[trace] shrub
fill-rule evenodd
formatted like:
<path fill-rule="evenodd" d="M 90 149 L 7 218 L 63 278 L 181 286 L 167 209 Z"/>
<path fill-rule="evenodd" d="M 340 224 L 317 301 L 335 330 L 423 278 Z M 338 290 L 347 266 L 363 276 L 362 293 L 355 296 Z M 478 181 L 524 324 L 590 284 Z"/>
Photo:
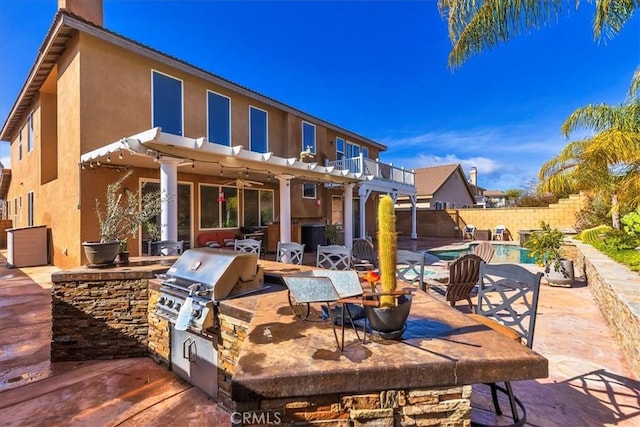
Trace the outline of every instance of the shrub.
<path fill-rule="evenodd" d="M 600 236 L 612 230 L 612 227 L 605 225 L 598 225 L 598 226 L 584 230 L 579 234 L 577 238 L 588 244 L 593 245 L 594 241 L 600 240 Z"/>

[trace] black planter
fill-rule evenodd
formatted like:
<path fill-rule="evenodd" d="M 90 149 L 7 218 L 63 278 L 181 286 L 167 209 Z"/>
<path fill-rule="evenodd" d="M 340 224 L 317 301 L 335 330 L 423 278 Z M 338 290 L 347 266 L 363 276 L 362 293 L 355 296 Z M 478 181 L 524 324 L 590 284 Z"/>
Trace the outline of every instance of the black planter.
<path fill-rule="evenodd" d="M 83 242 L 84 253 L 87 258 L 89 266 L 101 266 L 113 264 L 119 251 L 120 241 L 114 241 L 112 242 Z"/>
<path fill-rule="evenodd" d="M 402 295 L 397 298 L 397 304 L 395 307 L 387 308 L 364 306 L 365 312 L 371 329 L 381 337 L 385 339 L 400 339 L 406 327 L 406 321 L 410 312 L 412 295 Z"/>
<path fill-rule="evenodd" d="M 128 264 L 129 262 L 130 253 L 127 251 L 123 251 L 125 252 L 119 252 L 117 258 L 117 263 L 120 264 Z"/>

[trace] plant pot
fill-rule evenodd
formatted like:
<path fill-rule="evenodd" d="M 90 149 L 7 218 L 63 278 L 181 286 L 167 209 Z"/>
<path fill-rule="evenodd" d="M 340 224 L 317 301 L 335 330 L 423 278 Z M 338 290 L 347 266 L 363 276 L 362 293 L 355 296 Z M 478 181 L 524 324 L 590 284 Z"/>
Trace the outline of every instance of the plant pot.
<path fill-rule="evenodd" d="M 130 253 L 127 251 L 123 251 L 125 252 L 119 252 L 117 258 L 117 263 L 120 264 L 127 264 L 129 263 L 129 259 Z"/>
<path fill-rule="evenodd" d="M 88 266 L 101 266 L 113 264 L 118 254 L 120 242 L 118 241 L 114 241 L 112 242 L 84 242 L 82 243 L 85 255 L 88 261 Z"/>
<path fill-rule="evenodd" d="M 556 269 L 553 264 L 550 265 L 545 268 L 545 277 L 547 281 L 551 284 L 563 285 L 567 285 L 571 286 L 574 280 L 574 268 L 572 260 L 564 260 L 564 259 L 560 261 L 560 268 Z"/>
<path fill-rule="evenodd" d="M 412 295 L 401 295 L 397 297 L 397 304 L 395 307 L 387 308 L 364 306 L 365 311 L 371 330 L 377 333 L 384 339 L 400 339 L 406 327 L 406 323 L 411 307 Z"/>

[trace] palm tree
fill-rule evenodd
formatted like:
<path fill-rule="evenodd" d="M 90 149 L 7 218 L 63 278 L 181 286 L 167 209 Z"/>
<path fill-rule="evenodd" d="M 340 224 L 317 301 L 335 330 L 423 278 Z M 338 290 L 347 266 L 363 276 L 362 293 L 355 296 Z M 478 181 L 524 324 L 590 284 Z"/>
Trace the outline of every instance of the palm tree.
<path fill-rule="evenodd" d="M 612 200 L 612 227 L 620 229 L 619 214 L 621 208 L 632 209 L 640 204 L 640 99 L 637 92 L 640 87 L 640 68 L 633 75 L 628 102 L 618 106 L 611 106 L 604 104 L 582 107 L 573 112 L 562 126 L 562 132 L 568 138 L 573 131 L 579 128 L 591 129 L 595 134 L 585 139 L 571 142 L 555 157 L 544 164 L 539 171 L 540 191 L 550 191 L 556 194 L 581 190 L 589 190 L 606 195 Z"/>
<path fill-rule="evenodd" d="M 472 55 L 494 47 L 501 42 L 506 42 L 513 36 L 558 20 L 567 0 L 438 0 L 441 15 L 448 20 L 449 36 L 453 44 L 449 57 L 449 67 L 454 68 L 459 66 Z M 604 37 L 611 38 L 617 34 L 632 15 L 635 9 L 640 8 L 640 0 L 595 0 L 594 39 L 600 39 Z M 581 1 L 575 0 L 576 9 Z"/>

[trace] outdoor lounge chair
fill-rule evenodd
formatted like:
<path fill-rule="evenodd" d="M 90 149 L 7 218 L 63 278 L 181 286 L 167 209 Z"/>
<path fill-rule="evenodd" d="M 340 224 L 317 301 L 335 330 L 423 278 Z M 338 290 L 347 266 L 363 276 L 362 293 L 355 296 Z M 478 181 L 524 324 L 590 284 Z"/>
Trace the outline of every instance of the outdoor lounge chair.
<path fill-rule="evenodd" d="M 494 230 L 492 237 L 493 240 L 499 240 L 504 241 L 504 236 L 506 229 L 507 228 L 503 225 L 497 225 Z"/>
<path fill-rule="evenodd" d="M 364 269 L 373 269 L 378 268 L 378 258 L 373 245 L 371 241 L 367 239 L 356 239 L 353 244 L 352 253 L 354 261 L 354 265 L 357 270 L 359 266 Z"/>
<path fill-rule="evenodd" d="M 460 300 L 467 300 L 471 310 L 473 310 L 473 306 L 470 295 L 471 292 L 478 282 L 480 269 L 480 265 L 485 263 L 478 255 L 472 254 L 466 254 L 453 261 L 449 266 L 449 280 L 446 287 L 445 297 L 446 301 L 449 301 L 451 306 L 455 307 L 456 302 Z"/>
<path fill-rule="evenodd" d="M 476 228 L 474 225 L 468 224 L 464 227 L 463 232 L 463 239 L 467 239 L 467 237 L 471 240 L 475 240 L 475 232 Z"/>
<path fill-rule="evenodd" d="M 482 242 L 474 248 L 472 253 L 478 255 L 484 262 L 489 263 L 493 257 L 495 252 L 494 248 L 492 244 L 488 242 Z"/>

